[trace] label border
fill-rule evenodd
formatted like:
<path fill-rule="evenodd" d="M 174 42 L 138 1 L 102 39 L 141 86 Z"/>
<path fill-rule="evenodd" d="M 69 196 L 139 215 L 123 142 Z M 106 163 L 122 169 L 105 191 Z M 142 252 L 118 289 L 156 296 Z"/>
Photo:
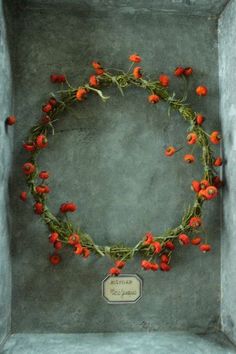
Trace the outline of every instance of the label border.
<path fill-rule="evenodd" d="M 135 300 L 125 301 L 112 301 L 108 300 L 104 293 L 104 284 L 107 279 L 111 278 L 115 278 L 114 276 L 108 275 L 102 280 L 102 285 L 101 283 L 102 289 L 102 298 L 109 304 L 134 304 L 136 303 L 142 298 L 143 294 L 143 280 L 138 274 L 126 273 L 128 274 L 121 273 L 117 278 L 126 277 L 134 277 L 137 279 L 138 279 L 140 286 L 140 293 L 139 297 Z"/>

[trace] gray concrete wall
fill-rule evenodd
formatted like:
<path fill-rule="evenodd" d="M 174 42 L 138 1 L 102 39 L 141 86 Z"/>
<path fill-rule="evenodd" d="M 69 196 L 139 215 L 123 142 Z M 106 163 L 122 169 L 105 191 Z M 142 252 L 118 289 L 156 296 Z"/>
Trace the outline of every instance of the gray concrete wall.
<path fill-rule="evenodd" d="M 236 344 L 236 273 L 235 269 L 236 239 L 236 208 L 235 204 L 236 198 L 236 133 L 236 74 L 235 70 L 236 66 L 236 1 L 231 1 L 219 20 L 219 67 L 220 69 L 219 78 L 221 94 L 220 105 L 220 111 L 224 141 L 223 139 L 223 145 L 226 162 L 224 170 L 224 177 L 226 184 L 224 189 L 223 208 L 222 252 L 222 270 L 221 275 L 222 297 L 221 313 L 222 317 L 222 329 Z"/>
<path fill-rule="evenodd" d="M 54 9 L 59 5 L 63 5 L 64 9 L 66 7 L 76 6 L 81 7 L 87 11 L 104 9 L 109 10 L 115 9 L 120 12 L 129 12 L 133 14 L 137 11 L 145 11 L 145 13 L 151 13 L 154 11 L 184 15 L 185 14 L 205 16 L 218 16 L 222 11 L 229 1 L 230 0 L 145 0 L 135 0 L 137 1 L 129 0 L 89 0 L 18 0 L 14 0 L 19 7 L 26 6 L 37 8 L 45 8 L 45 6 L 50 6 Z"/>
<path fill-rule="evenodd" d="M 144 8 L 134 12 L 129 8 L 122 11 L 112 8 L 101 7 L 99 11 L 84 7 L 36 7 L 28 5 L 17 7 L 15 38 L 16 55 L 15 59 L 16 111 L 18 117 L 14 155 L 14 168 L 11 184 L 11 201 L 13 217 L 13 332 L 83 332 L 188 329 L 202 332 L 219 327 L 220 273 L 220 255 L 219 204 L 217 200 L 208 205 L 204 218 L 213 248 L 212 254 L 203 255 L 194 247 L 187 250 L 179 248 L 173 259 L 173 271 L 168 274 L 142 274 L 138 259 L 129 264 L 126 271 L 140 273 L 144 278 L 144 296 L 137 305 L 113 306 L 105 303 L 101 296 L 101 282 L 111 264 L 108 260 L 92 258 L 84 262 L 67 252 L 63 253 L 63 263 L 55 269 L 48 264 L 47 228 L 33 215 L 31 203 L 22 206 L 17 195 L 26 188 L 20 167 L 27 157 L 21 146 L 28 130 L 40 115 L 40 107 L 47 97 L 47 93 L 57 88 L 48 82 L 51 71 L 64 71 L 72 83 L 77 85 L 91 74 L 90 64 L 93 59 L 101 60 L 106 67 L 128 68 L 127 56 L 137 50 L 143 57 L 143 65 L 148 73 L 154 77 L 164 70 L 169 74 L 178 65 L 193 65 L 196 75 L 190 86 L 190 100 L 195 108 L 206 115 L 209 130 L 219 128 L 218 113 L 218 87 L 217 22 L 203 17 L 189 17 L 146 12 Z M 91 97 L 77 109 L 78 116 L 67 114 L 58 125 L 47 152 L 42 152 L 41 167 L 52 171 L 51 185 L 53 193 L 50 198 L 51 206 L 55 212 L 62 201 L 73 199 L 79 206 L 79 213 L 74 219 L 101 244 L 110 244 L 119 241 L 134 244 L 147 229 L 160 232 L 179 223 L 184 208 L 193 198 L 189 187 L 193 176 L 201 178 L 200 165 L 186 166 L 182 161 L 182 153 L 172 160 L 164 158 L 164 145 L 172 143 L 181 146 L 185 141 L 183 133 L 188 126 L 175 114 L 169 120 L 166 105 L 151 106 L 147 102 L 146 93 L 130 89 L 123 99 L 115 89 L 108 91 L 112 98 L 105 105 L 95 97 Z M 206 83 L 209 88 L 209 97 L 201 100 L 193 93 L 197 83 Z M 176 80 L 172 79 L 171 89 L 177 88 Z"/>
<path fill-rule="evenodd" d="M 0 83 L 0 248 L 1 252 L 0 259 L 0 348 L 3 341 L 4 341 L 10 329 L 11 307 L 11 267 L 9 247 L 9 233 L 8 222 L 10 218 L 8 188 L 9 173 L 12 159 L 12 147 L 13 129 L 5 127 L 5 120 L 8 115 L 12 113 L 12 107 L 11 103 L 12 97 L 12 83 L 10 63 L 8 39 L 3 6 L 3 1 L 0 1 L 0 78 L 1 76 Z"/>

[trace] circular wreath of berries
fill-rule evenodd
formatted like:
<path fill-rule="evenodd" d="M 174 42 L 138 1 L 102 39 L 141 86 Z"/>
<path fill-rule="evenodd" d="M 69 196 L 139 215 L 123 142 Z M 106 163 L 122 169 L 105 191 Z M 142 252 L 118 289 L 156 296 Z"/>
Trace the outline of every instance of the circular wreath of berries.
<path fill-rule="evenodd" d="M 64 75 L 53 74 L 50 78 L 53 83 L 61 83 L 67 85 L 55 95 L 52 95 L 47 103 L 42 106 L 43 115 L 38 123 L 32 127 L 23 146 L 30 154 L 28 160 L 24 163 L 23 168 L 29 190 L 35 202 L 34 207 L 34 212 L 39 215 L 47 225 L 50 231 L 49 241 L 54 247 L 54 251 L 49 257 L 51 263 L 55 265 L 60 263 L 61 259 L 59 252 L 63 247 L 68 247 L 74 254 L 87 258 L 92 253 L 101 256 L 109 256 L 115 264 L 109 270 L 110 275 L 119 275 L 126 262 L 138 254 L 142 255 L 141 266 L 144 270 L 158 270 L 167 271 L 171 269 L 170 263 L 172 254 L 175 249 L 177 240 L 182 246 L 197 245 L 203 253 L 211 251 L 211 246 L 207 242 L 206 237 L 198 236 L 204 231 L 202 223 L 202 204 L 216 197 L 222 182 L 216 172 L 215 167 L 221 166 L 222 162 L 221 157 L 214 157 L 210 144 L 219 144 L 221 138 L 218 131 L 214 131 L 209 135 L 202 126 L 204 119 L 203 115 L 194 111 L 186 101 L 186 93 L 180 100 L 168 91 L 169 77 L 163 74 L 157 79 L 152 80 L 144 77 L 141 66 L 134 66 L 142 61 L 138 54 L 132 54 L 129 58 L 131 65 L 127 72 L 120 70 L 109 71 L 104 69 L 99 62 L 92 62 L 95 73 L 89 77 L 89 82 L 75 88 L 70 85 Z M 77 206 L 72 202 L 66 202 L 61 205 L 59 215 L 54 215 L 47 206 L 47 197 L 50 190 L 47 183 L 49 176 L 48 171 L 41 171 L 37 162 L 37 157 L 42 150 L 48 147 L 50 135 L 54 133 L 55 125 L 60 113 L 64 111 L 71 105 L 77 103 L 81 104 L 89 95 L 96 94 L 104 101 L 109 98 L 103 94 L 101 88 L 110 86 L 115 84 L 123 95 L 124 88 L 135 86 L 147 90 L 148 94 L 147 100 L 151 104 L 166 102 L 172 110 L 179 112 L 183 119 L 189 123 L 189 127 L 187 131 L 186 143 L 189 147 L 197 145 L 202 150 L 201 159 L 203 167 L 203 175 L 201 181 L 194 180 L 191 187 L 195 194 L 193 204 L 185 211 L 179 226 L 169 229 L 160 235 L 155 235 L 151 232 L 147 232 L 132 248 L 122 244 L 105 246 L 98 245 L 89 235 L 73 225 L 69 219 L 68 214 L 77 210 Z M 174 76 L 187 82 L 193 72 L 192 68 L 177 67 L 174 71 Z M 167 157 L 171 157 L 178 151 L 182 149 L 170 145 L 164 152 Z M 195 93 L 199 96 L 206 96 L 208 92 L 207 86 L 198 86 Z M 183 155 L 184 161 L 189 164 L 194 163 L 196 159 L 192 152 Z M 27 192 L 21 192 L 20 196 L 23 201 L 27 201 Z"/>

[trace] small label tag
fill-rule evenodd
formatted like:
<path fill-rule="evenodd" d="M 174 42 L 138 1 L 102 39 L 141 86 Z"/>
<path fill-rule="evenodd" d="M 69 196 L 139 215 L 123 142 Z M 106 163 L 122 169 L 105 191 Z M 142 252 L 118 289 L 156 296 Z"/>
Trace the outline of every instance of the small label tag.
<path fill-rule="evenodd" d="M 138 275 L 134 274 L 122 274 L 117 277 L 107 276 L 102 282 L 102 295 L 107 302 L 111 304 L 121 304 L 136 303 L 142 296 L 142 279 Z"/>

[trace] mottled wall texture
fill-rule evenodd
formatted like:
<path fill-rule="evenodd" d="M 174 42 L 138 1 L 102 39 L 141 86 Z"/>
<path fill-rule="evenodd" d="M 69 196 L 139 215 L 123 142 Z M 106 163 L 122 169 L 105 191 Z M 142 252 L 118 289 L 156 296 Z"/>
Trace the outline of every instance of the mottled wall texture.
<path fill-rule="evenodd" d="M 10 329 L 10 319 L 11 315 L 10 311 L 11 307 L 11 266 L 9 254 L 9 234 L 8 221 L 9 203 L 8 188 L 9 172 L 11 164 L 12 154 L 12 131 L 5 126 L 5 120 L 8 115 L 11 114 L 11 97 L 12 93 L 11 86 L 11 72 L 9 55 L 8 40 L 3 5 L 3 1 L 0 1 L 0 81 L 0 248 L 1 252 L 0 261 L 0 347 Z"/>
<path fill-rule="evenodd" d="M 13 216 L 12 250 L 13 272 L 13 297 L 12 332 L 81 332 L 169 330 L 186 329 L 202 332 L 219 327 L 220 291 L 220 251 L 219 200 L 212 201 L 204 211 L 204 218 L 209 235 L 209 241 L 214 243 L 213 251 L 207 255 L 200 254 L 197 248 L 186 249 L 179 247 L 173 258 L 173 271 L 167 274 L 141 273 L 139 258 L 128 265 L 126 271 L 139 273 L 144 279 L 144 297 L 135 305 L 111 306 L 101 298 L 101 282 L 112 263 L 107 260 L 92 257 L 86 261 L 63 251 L 63 261 L 56 269 L 50 266 L 48 260 L 49 247 L 47 239 L 48 230 L 33 213 L 31 203 L 22 206 L 18 196 L 25 186 L 20 167 L 28 157 L 21 147 L 28 130 L 40 116 L 40 108 L 47 98 L 47 93 L 57 90 L 56 86 L 50 83 L 49 76 L 53 71 L 65 73 L 72 85 L 77 85 L 87 79 L 92 72 L 90 65 L 93 59 L 102 61 L 105 67 L 128 68 L 128 55 L 135 51 L 142 54 L 144 70 L 154 78 L 161 72 L 171 73 L 176 65 L 193 66 L 196 75 L 191 79 L 189 100 L 195 109 L 208 117 L 207 123 L 209 130 L 219 128 L 218 111 L 218 79 L 217 22 L 204 16 L 188 16 L 163 14 L 156 11 L 147 11 L 145 6 L 137 10 L 131 6 L 123 8 L 81 6 L 79 2 L 73 6 L 44 6 L 43 2 L 27 3 L 20 2 L 15 9 L 15 104 L 18 123 L 15 129 L 14 165 L 11 182 L 11 204 Z M 131 245 L 136 243 L 144 232 L 151 230 L 158 233 L 179 223 L 184 209 L 194 199 L 190 187 L 193 176 L 201 178 L 202 172 L 199 164 L 188 166 L 182 162 L 183 151 L 172 159 L 165 159 L 164 147 L 171 143 L 178 146 L 185 144 L 185 132 L 188 127 L 175 113 L 169 119 L 165 103 L 154 106 L 147 103 L 147 93 L 136 89 L 129 89 L 123 98 L 115 88 L 107 91 L 111 98 L 105 105 L 94 96 L 64 116 L 57 126 L 48 148 L 40 157 L 42 169 L 48 169 L 52 172 L 50 204 L 55 213 L 62 202 L 72 200 L 78 204 L 79 212 L 74 218 L 100 244 L 112 244 L 120 241 Z M 203 83 L 209 87 L 209 96 L 201 101 L 194 93 L 195 85 Z M 173 77 L 170 88 L 182 94 L 183 86 Z"/>
<path fill-rule="evenodd" d="M 223 147 L 224 154 L 226 159 L 226 163 L 224 171 L 224 178 L 226 181 L 226 185 L 224 189 L 223 208 L 222 252 L 222 270 L 221 274 L 222 294 L 222 304 L 221 308 L 222 316 L 222 328 L 235 343 L 236 341 L 236 269 L 235 265 L 236 243 L 236 208 L 235 204 L 236 198 L 236 122 L 236 74 L 235 70 L 236 66 L 236 1 L 234 0 L 228 6 L 221 16 L 219 23 L 219 67 L 220 69 L 219 78 L 221 93 L 220 110 L 224 140 Z"/>

